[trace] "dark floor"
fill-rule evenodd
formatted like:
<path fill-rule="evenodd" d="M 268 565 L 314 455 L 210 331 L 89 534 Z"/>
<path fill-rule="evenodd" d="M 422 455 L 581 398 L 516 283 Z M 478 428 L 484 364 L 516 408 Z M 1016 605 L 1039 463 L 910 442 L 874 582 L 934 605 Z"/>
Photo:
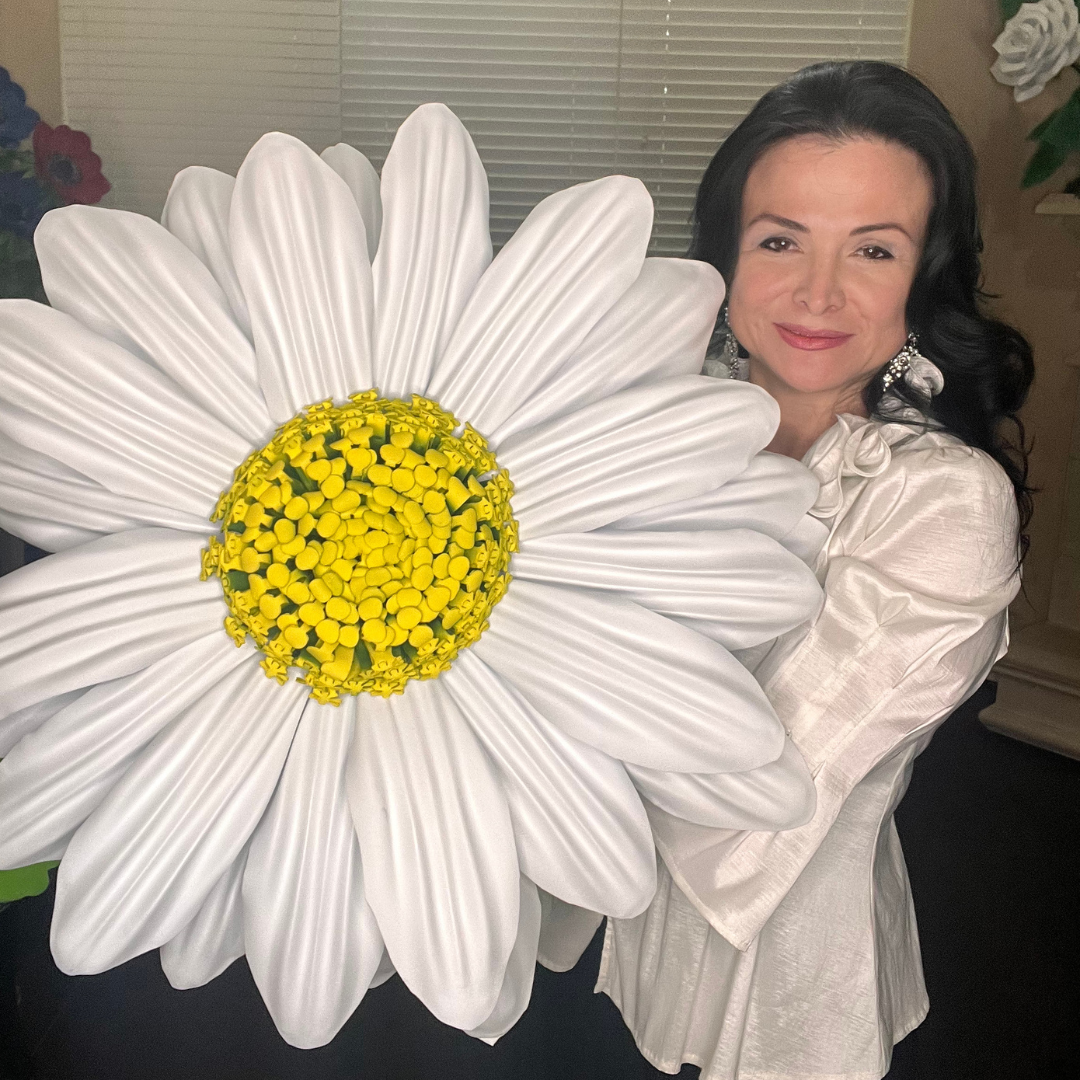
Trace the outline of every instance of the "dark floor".
<path fill-rule="evenodd" d="M 989 685 L 945 723 L 916 765 L 912 786 L 897 815 L 917 904 L 931 1007 L 929 1019 L 897 1048 L 889 1080 L 1052 1080 L 1080 1075 L 1080 764 L 990 733 L 975 718 L 993 694 Z M 52 893 L 15 903 L 0 913 L 0 1077 L 48 1080 L 424 1080 L 640 1080 L 662 1076 L 643 1063 L 610 1000 L 590 993 L 599 960 L 599 938 L 575 971 L 560 976 L 539 970 L 532 1004 L 520 1024 L 492 1049 L 436 1022 L 395 979 L 367 996 L 357 1013 L 331 1045 L 315 1051 L 295 1051 L 279 1040 L 242 960 L 207 987 L 182 993 L 169 989 L 154 953 L 100 976 L 67 978 L 54 969 L 47 950 Z M 697 1070 L 686 1066 L 683 1077 L 697 1077 Z"/>

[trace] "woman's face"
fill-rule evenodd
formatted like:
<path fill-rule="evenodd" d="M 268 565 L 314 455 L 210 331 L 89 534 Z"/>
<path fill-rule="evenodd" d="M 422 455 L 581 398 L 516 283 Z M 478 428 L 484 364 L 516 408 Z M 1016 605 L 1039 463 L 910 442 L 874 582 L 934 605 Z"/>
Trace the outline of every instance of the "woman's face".
<path fill-rule="evenodd" d="M 906 147 L 874 138 L 857 138 L 839 142 L 816 136 L 799 136 L 772 146 L 752 167 L 744 188 L 738 261 L 729 292 L 729 325 L 751 357 L 751 379 L 770 390 L 847 397 L 858 393 L 872 375 L 902 347 L 906 338 L 905 305 L 918 263 L 932 199 L 932 183 L 920 158 Z"/>

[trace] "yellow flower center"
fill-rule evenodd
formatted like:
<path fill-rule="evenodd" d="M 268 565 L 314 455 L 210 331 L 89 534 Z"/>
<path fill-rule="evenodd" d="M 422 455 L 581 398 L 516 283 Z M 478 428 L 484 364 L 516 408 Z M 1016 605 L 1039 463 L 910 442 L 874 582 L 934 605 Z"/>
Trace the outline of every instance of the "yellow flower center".
<path fill-rule="evenodd" d="M 509 558 L 516 547 L 517 526 L 510 508 L 512 485 L 482 437 L 466 424 L 459 434 L 456 419 L 432 402 L 414 395 L 411 402 L 381 399 L 374 390 L 353 395 L 347 405 L 315 404 L 282 426 L 268 445 L 247 457 L 210 519 L 223 522 L 222 534 L 211 538 L 203 556 L 203 577 L 219 575 L 230 612 L 224 626 L 239 646 L 249 635 L 264 654 L 263 670 L 283 684 L 290 666 L 304 669 L 303 680 L 317 700 L 337 704 L 341 694 L 373 693 L 383 696 L 401 692 L 409 679 L 435 677 L 486 629 L 489 612 L 507 590 Z"/>

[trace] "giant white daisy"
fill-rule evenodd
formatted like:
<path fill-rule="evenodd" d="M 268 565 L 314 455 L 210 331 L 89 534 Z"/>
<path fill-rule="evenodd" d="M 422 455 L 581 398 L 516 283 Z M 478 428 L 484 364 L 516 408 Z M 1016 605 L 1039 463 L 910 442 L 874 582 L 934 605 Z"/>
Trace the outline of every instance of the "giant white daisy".
<path fill-rule="evenodd" d="M 427 105 L 403 124 L 379 178 L 359 153 L 341 145 L 319 157 L 285 134 L 264 136 L 234 178 L 196 167 L 176 177 L 161 225 L 135 214 L 75 206 L 47 214 L 35 237 L 51 306 L 0 301 L 0 526 L 58 553 L 0 581 L 0 867 L 60 858 L 52 936 L 53 956 L 66 973 L 96 973 L 156 947 L 173 986 L 201 985 L 243 953 L 282 1036 L 300 1047 L 329 1041 L 371 985 L 395 970 L 440 1020 L 490 1039 L 509 1029 L 528 1002 L 539 933 L 539 890 L 616 917 L 641 912 L 654 890 L 654 855 L 641 796 L 693 821 L 736 827 L 786 827 L 806 817 L 810 779 L 757 685 L 731 654 L 802 622 L 820 599 L 815 579 L 795 553 L 816 484 L 798 464 L 759 453 L 777 425 L 777 405 L 758 388 L 697 375 L 724 284 L 708 265 L 645 258 L 652 204 L 640 182 L 614 176 L 546 198 L 492 262 L 486 176 L 466 131 L 443 106 Z"/>

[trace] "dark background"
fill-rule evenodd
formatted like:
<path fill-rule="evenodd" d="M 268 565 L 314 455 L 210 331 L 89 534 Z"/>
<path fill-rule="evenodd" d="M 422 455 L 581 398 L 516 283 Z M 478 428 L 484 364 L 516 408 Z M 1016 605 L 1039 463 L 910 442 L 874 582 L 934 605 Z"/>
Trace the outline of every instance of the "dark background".
<path fill-rule="evenodd" d="M 931 1010 L 927 1021 L 897 1047 L 888 1080 L 1051 1080 L 1080 1077 L 1080 763 L 988 732 L 976 716 L 994 697 L 989 683 L 945 722 L 916 764 L 910 788 L 896 815 L 915 897 Z M 53 966 L 47 945 L 53 895 L 51 890 L 0 909 L 0 1080 L 428 1080 L 655 1080 L 663 1075 L 644 1063 L 610 999 L 592 993 L 601 950 L 599 935 L 574 971 L 560 975 L 538 969 L 532 1002 L 521 1022 L 493 1048 L 439 1024 L 395 977 L 369 994 L 337 1038 L 325 1048 L 303 1051 L 287 1046 L 276 1033 L 242 958 L 206 987 L 178 993 L 167 985 L 155 951 L 98 976 L 66 977 Z M 687 1065 L 680 1076 L 697 1078 L 698 1070 Z"/>

